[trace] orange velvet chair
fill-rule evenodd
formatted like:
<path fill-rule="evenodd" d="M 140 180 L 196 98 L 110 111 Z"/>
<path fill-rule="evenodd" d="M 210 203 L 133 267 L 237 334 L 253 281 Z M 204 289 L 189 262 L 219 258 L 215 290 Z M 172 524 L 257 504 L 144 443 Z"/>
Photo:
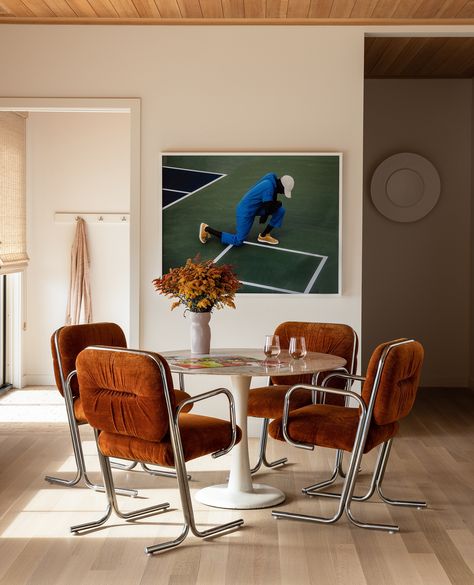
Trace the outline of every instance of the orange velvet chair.
<path fill-rule="evenodd" d="M 50 476 L 44 477 L 49 482 L 71 487 L 79 483 L 83 478 L 87 487 L 103 491 L 103 487 L 93 484 L 88 477 L 80 435 L 79 426 L 88 423 L 84 414 L 78 381 L 76 375 L 76 358 L 81 351 L 91 345 L 102 345 L 122 347 L 126 347 L 126 338 L 120 326 L 114 323 L 93 323 L 87 324 L 64 326 L 55 331 L 51 338 L 51 347 L 56 385 L 64 398 L 77 470 L 75 477 L 69 480 Z M 179 401 L 189 398 L 189 394 L 176 389 L 178 403 Z M 119 489 L 117 493 L 123 493 L 127 495 L 137 495 L 136 490 L 123 490 Z M 115 462 L 114 466 L 128 470 L 135 465 L 125 466 Z M 147 469 L 147 471 L 157 474 L 163 474 L 170 475 L 170 471 L 162 472 Z"/>
<path fill-rule="evenodd" d="M 304 490 L 308 495 L 315 496 L 337 497 L 339 501 L 338 509 L 333 517 L 320 517 L 273 510 L 272 515 L 277 518 L 288 518 L 314 522 L 334 523 L 345 513 L 352 523 L 360 527 L 392 531 L 399 531 L 398 526 L 363 522 L 355 519 L 350 507 L 353 500 L 366 501 L 377 491 L 382 500 L 389 504 L 403 506 L 426 507 L 426 502 L 388 499 L 382 492 L 382 483 L 393 439 L 398 432 L 400 420 L 409 414 L 416 397 L 424 354 L 422 345 L 415 340 L 402 339 L 380 344 L 372 354 L 365 377 L 335 373 L 327 377 L 323 386 L 297 384 L 286 393 L 284 416 L 274 420 L 269 427 L 270 435 L 277 440 L 286 441 L 293 445 L 313 450 L 314 445 L 352 452 L 341 494 L 320 491 L 329 483 L 315 484 L 312 490 Z M 290 411 L 289 406 L 292 393 L 299 391 L 312 392 L 319 389 L 333 395 L 350 397 L 357 402 L 357 407 L 326 404 L 314 404 Z M 368 492 L 362 496 L 353 496 L 362 456 L 377 446 L 381 446 Z M 361 396 L 349 390 L 328 387 L 337 378 L 363 382 Z"/>
<path fill-rule="evenodd" d="M 233 397 L 227 389 L 221 388 L 201 394 L 177 404 L 175 394 L 172 390 L 171 374 L 166 360 L 156 353 L 118 348 L 90 347 L 81 352 L 77 360 L 78 377 L 85 416 L 95 431 L 101 468 L 108 499 L 108 505 L 105 515 L 97 521 L 71 527 L 71 531 L 77 533 L 94 529 L 105 523 L 113 511 L 120 517 L 127 520 L 139 518 L 168 508 L 169 504 L 165 503 L 128 513 L 121 513 L 117 505 L 109 459 L 113 457 L 171 467 L 175 465 L 185 520 L 182 532 L 176 539 L 145 548 L 146 553 L 160 552 L 179 545 L 186 537 L 190 529 L 198 537 L 214 536 L 243 525 L 243 520 L 237 520 L 201 532 L 196 527 L 186 471 L 186 461 L 210 454 L 216 457 L 227 453 L 241 439 L 241 433 L 235 422 L 235 410 Z M 227 395 L 230 407 L 230 421 L 183 412 L 190 404 L 210 398 L 219 394 Z"/>
<path fill-rule="evenodd" d="M 346 359 L 345 371 L 349 373 L 355 373 L 357 365 L 358 337 L 356 333 L 350 326 L 343 324 L 300 322 L 283 322 L 276 328 L 275 334 L 279 336 L 281 349 L 288 349 L 291 336 L 303 336 L 306 341 L 307 351 L 333 354 Z M 271 376 L 268 386 L 251 389 L 249 395 L 248 416 L 264 418 L 260 442 L 260 450 L 258 462 L 252 470 L 254 474 L 262 465 L 269 468 L 284 464 L 288 458 L 284 458 L 271 462 L 267 462 L 266 453 L 268 427 L 270 420 L 282 417 L 285 395 L 289 388 L 296 383 L 309 384 L 320 384 L 328 373 L 323 373 L 313 376 L 311 374 L 298 376 Z M 313 403 L 313 397 L 310 392 L 298 391 L 292 394 L 291 410 Z M 314 397 L 314 401 L 340 404 L 344 403 L 344 397 L 320 394 Z M 344 476 L 342 469 L 342 453 L 338 451 L 333 477 L 334 482 L 338 475 Z M 344 387 L 347 381 L 336 381 L 337 387 Z"/>

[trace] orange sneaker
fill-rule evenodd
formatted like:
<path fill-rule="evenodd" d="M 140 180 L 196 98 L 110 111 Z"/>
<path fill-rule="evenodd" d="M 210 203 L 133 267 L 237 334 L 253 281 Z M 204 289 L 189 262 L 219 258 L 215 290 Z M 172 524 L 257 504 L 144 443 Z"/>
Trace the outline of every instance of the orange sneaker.
<path fill-rule="evenodd" d="M 264 243 L 272 245 L 277 245 L 279 244 L 279 240 L 278 240 L 270 235 L 271 234 L 267 234 L 263 237 L 260 233 L 258 236 L 258 242 Z"/>
<path fill-rule="evenodd" d="M 199 229 L 199 239 L 201 243 L 205 244 L 210 237 L 209 233 L 205 231 L 205 229 L 208 225 L 209 224 L 201 223 Z"/>

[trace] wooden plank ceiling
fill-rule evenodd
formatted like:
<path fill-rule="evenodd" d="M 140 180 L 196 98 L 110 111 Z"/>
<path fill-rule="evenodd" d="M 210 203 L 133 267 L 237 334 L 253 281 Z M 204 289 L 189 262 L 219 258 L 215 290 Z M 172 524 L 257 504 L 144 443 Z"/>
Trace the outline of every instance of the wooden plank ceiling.
<path fill-rule="evenodd" d="M 0 0 L 0 23 L 61 24 L 234 24 L 308 25 L 373 25 L 434 24 L 474 25 L 474 0 Z M 365 47 L 365 77 L 372 78 L 426 77 L 465 78 L 474 78 L 474 33 L 472 37 L 440 37 L 436 38 L 414 37 L 367 37 Z"/>
<path fill-rule="evenodd" d="M 412 24 L 415 20 L 419 24 L 474 24 L 474 0 L 0 0 L 0 22 L 8 23 L 107 24 L 307 24 Z"/>
<path fill-rule="evenodd" d="M 474 37 L 439 37 L 435 38 L 417 37 L 406 38 L 402 37 L 368 37 L 365 41 L 365 78 L 474 78 Z"/>

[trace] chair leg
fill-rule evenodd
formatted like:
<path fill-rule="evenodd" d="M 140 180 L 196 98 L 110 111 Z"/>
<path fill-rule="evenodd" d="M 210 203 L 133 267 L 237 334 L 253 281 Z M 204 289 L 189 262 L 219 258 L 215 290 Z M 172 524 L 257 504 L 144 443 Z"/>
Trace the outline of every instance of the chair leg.
<path fill-rule="evenodd" d="M 70 529 L 72 533 L 78 534 L 82 532 L 92 530 L 101 526 L 106 522 L 113 512 L 120 518 L 128 521 L 152 515 L 160 511 L 167 510 L 170 506 L 169 502 L 125 513 L 120 511 L 117 501 L 116 496 L 117 491 L 114 485 L 113 477 L 110 462 L 107 457 L 103 456 L 98 447 L 98 454 L 102 473 L 108 502 L 105 514 L 98 520 L 73 526 Z"/>
<path fill-rule="evenodd" d="M 86 486 L 90 489 L 101 492 L 105 491 L 104 486 L 95 484 L 88 478 L 80 434 L 79 426 L 73 414 L 71 417 L 70 409 L 66 399 L 66 408 L 67 412 L 72 445 L 77 468 L 76 476 L 72 480 L 68 480 L 51 476 L 45 476 L 45 480 L 51 483 L 68 487 L 72 487 L 76 485 L 83 479 Z M 139 495 L 136 489 L 116 488 L 116 492 L 121 495 L 125 495 L 133 497 Z"/>
<path fill-rule="evenodd" d="M 312 485 L 302 489 L 303 493 L 310 496 L 316 495 L 320 495 L 319 490 L 332 484 L 336 481 L 339 476 L 343 478 L 346 477 L 342 470 L 342 466 L 343 450 L 337 450 L 336 455 L 335 462 L 332 475 L 329 479 Z M 340 494 L 332 494 L 328 497 L 340 497 Z"/>
<path fill-rule="evenodd" d="M 154 476 L 172 478 L 177 479 L 177 474 L 175 470 L 154 469 L 150 467 L 145 463 L 141 463 L 142 469 L 148 473 Z M 191 480 L 191 475 L 187 474 L 187 480 Z"/>
<path fill-rule="evenodd" d="M 111 468 L 115 469 L 119 469 L 125 471 L 130 471 L 134 469 L 137 466 L 138 462 L 136 461 L 131 462 L 128 464 L 115 460 L 111 460 L 110 463 Z"/>
<path fill-rule="evenodd" d="M 178 484 L 184 517 L 184 525 L 181 534 L 174 540 L 163 543 L 152 545 L 145 548 L 146 554 L 151 554 L 165 551 L 174 548 L 183 542 L 190 530 L 196 536 L 202 538 L 217 536 L 236 529 L 244 523 L 243 519 L 239 519 L 234 521 L 219 525 L 203 531 L 198 530 L 195 520 L 191 496 L 187 479 L 187 474 L 185 461 L 179 437 L 179 427 L 175 423 L 175 430 L 178 438 L 174 446 L 175 462 Z"/>
<path fill-rule="evenodd" d="M 363 439 L 363 428 L 360 423 L 357 433 L 349 465 L 344 482 L 342 491 L 339 497 L 339 503 L 338 508 L 334 516 L 328 518 L 324 517 L 304 515 L 278 511 L 272 511 L 272 516 L 279 518 L 284 518 L 314 522 L 321 523 L 334 523 L 341 517 L 343 512 L 345 512 L 350 521 L 357 526 L 364 528 L 368 528 L 388 531 L 393 533 L 399 530 L 399 526 L 393 525 L 375 524 L 363 523 L 355 519 L 350 508 L 351 503 L 353 499 L 353 494 L 360 467 L 360 463 L 362 458 L 365 439 Z M 387 447 L 384 447 L 379 455 L 375 473 L 378 477 L 382 469 Z M 313 495 L 322 495 L 318 493 Z"/>
<path fill-rule="evenodd" d="M 377 475 L 376 484 L 376 488 L 378 493 L 380 497 L 385 503 L 396 506 L 416 507 L 417 509 L 421 509 L 427 507 L 427 503 L 422 501 L 418 501 L 398 500 L 391 499 L 385 496 L 382 491 L 382 485 L 388 460 L 392 445 L 393 439 L 390 439 L 386 444 L 379 472 Z"/>
<path fill-rule="evenodd" d="M 340 498 L 342 493 L 321 491 L 320 490 L 332 484 L 337 478 L 338 460 L 339 450 L 336 455 L 336 463 L 332 477 L 328 480 L 308 487 L 302 490 L 306 495 L 313 496 L 335 498 Z M 375 492 L 376 486 L 376 482 L 379 472 L 381 464 L 383 459 L 384 445 L 382 445 L 378 455 L 377 461 L 372 476 L 371 483 L 367 492 L 361 496 L 352 495 L 352 500 L 357 501 L 366 501 L 372 497 Z"/>
<path fill-rule="evenodd" d="M 375 486 L 379 495 L 384 502 L 392 505 L 416 507 L 420 509 L 427 506 L 425 502 L 394 500 L 385 497 L 382 492 L 381 487 L 393 440 L 393 438 L 383 444 L 380 449 L 373 480 L 371 484 L 369 492 L 373 493 Z M 399 527 L 395 525 L 391 525 L 367 523 L 361 522 L 354 518 L 352 511 L 350 509 L 351 502 L 349 500 L 346 505 L 346 513 L 350 521 L 358 527 L 388 531 L 392 533 L 399 531 Z"/>
<path fill-rule="evenodd" d="M 153 469 L 148 466 L 144 463 L 140 463 L 142 469 L 148 473 L 154 476 L 173 478 L 177 477 L 175 471 L 164 470 L 158 469 Z M 139 463 L 136 461 L 126 464 L 114 460 L 109 462 L 112 468 L 126 471 L 130 471 L 134 469 Z M 188 479 L 192 479 L 190 475 L 188 475 Z"/>
<path fill-rule="evenodd" d="M 382 501 L 391 505 L 400 506 L 415 507 L 419 509 L 427 507 L 426 502 L 420 501 L 394 500 L 385 496 L 382 491 L 382 483 L 392 444 L 393 439 L 391 439 L 380 446 L 379 452 L 369 488 L 365 494 L 361 496 L 352 496 L 351 500 L 361 502 L 369 500 L 374 494 L 376 490 Z M 307 495 L 324 497 L 339 498 L 342 494 L 331 492 L 321 492 L 320 489 L 329 484 L 328 482 L 322 482 L 311 487 L 311 491 L 307 487 L 304 491 Z"/>
<path fill-rule="evenodd" d="M 282 465 L 287 462 L 288 458 L 283 458 L 276 460 L 272 462 L 268 462 L 266 456 L 266 450 L 268 435 L 269 418 L 264 418 L 263 421 L 262 431 L 260 439 L 260 445 L 259 458 L 256 465 L 251 469 L 251 474 L 255 473 L 259 470 L 262 465 L 268 468 L 273 468 L 277 466 Z"/>
<path fill-rule="evenodd" d="M 359 444 L 361 440 L 359 431 L 355 443 L 355 447 L 352 453 L 349 465 L 344 482 L 342 491 L 339 497 L 339 504 L 336 513 L 330 517 L 325 517 L 299 514 L 275 510 L 272 511 L 272 516 L 278 519 L 282 518 L 287 519 L 300 520 L 310 522 L 328 524 L 337 522 L 341 517 L 346 508 L 346 504 L 351 498 L 358 472 L 362 451 Z"/>
<path fill-rule="evenodd" d="M 68 417 L 69 429 L 77 471 L 75 478 L 71 480 L 68 480 L 51 476 L 45 476 L 45 480 L 49 482 L 70 487 L 76 485 L 83 478 L 85 467 L 85 463 L 79 429 L 77 422 L 75 418 L 71 418 L 69 410 L 66 402 L 66 410 Z"/>

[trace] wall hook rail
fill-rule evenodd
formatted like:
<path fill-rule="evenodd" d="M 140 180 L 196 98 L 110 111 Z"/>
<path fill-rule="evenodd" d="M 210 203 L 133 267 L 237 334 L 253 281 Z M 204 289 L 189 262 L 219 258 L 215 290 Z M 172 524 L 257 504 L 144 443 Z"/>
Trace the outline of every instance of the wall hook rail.
<path fill-rule="evenodd" d="M 84 219 L 88 223 L 121 223 L 119 224 L 129 223 L 130 219 L 130 213 L 103 213 L 77 212 L 73 213 L 69 212 L 56 212 L 54 215 L 54 219 L 55 223 L 75 223 L 80 218 Z"/>

